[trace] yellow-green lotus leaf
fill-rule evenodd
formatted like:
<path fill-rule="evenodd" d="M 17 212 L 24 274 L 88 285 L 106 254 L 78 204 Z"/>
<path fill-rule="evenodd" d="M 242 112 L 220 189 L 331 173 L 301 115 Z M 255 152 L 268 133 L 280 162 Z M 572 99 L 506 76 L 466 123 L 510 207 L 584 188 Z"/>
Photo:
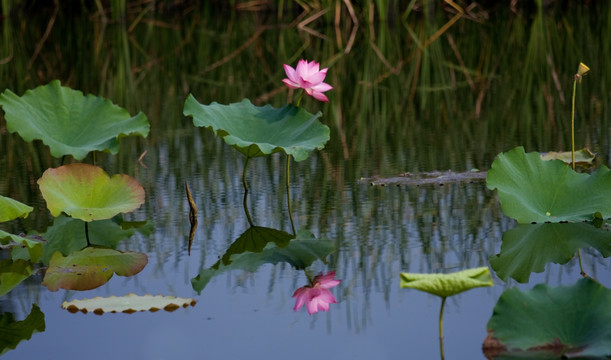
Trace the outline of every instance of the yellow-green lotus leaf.
<path fill-rule="evenodd" d="M 468 269 L 448 274 L 400 273 L 401 280 L 399 285 L 403 288 L 411 288 L 419 290 L 442 297 L 452 296 L 476 287 L 492 286 L 493 284 L 488 267 Z"/>
<path fill-rule="evenodd" d="M 63 212 L 72 217 L 87 221 L 110 219 L 120 213 L 128 213 L 140 207 L 145 202 L 145 195 L 144 190 L 137 180 L 127 175 L 118 174 L 111 177 L 99 167 L 86 164 L 76 163 L 55 168 L 47 169 L 38 181 L 39 186 L 48 208 L 53 216 L 59 216 Z"/>
<path fill-rule="evenodd" d="M 34 209 L 29 206 L 8 197 L 0 196 L 0 222 L 4 222 L 16 219 L 16 218 L 21 217 L 25 218 Z"/>

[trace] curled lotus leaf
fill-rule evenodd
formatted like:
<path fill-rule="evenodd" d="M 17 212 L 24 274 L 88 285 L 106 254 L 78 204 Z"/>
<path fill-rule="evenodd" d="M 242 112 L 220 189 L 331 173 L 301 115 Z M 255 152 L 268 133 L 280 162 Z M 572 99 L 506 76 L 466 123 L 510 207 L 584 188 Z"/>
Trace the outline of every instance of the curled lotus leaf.
<path fill-rule="evenodd" d="M 47 169 L 38 181 L 39 186 L 48 208 L 53 216 L 59 216 L 62 211 L 72 217 L 87 221 L 109 219 L 120 213 L 126 213 L 134 210 L 144 203 L 145 199 L 144 190 L 137 180 L 127 175 L 118 174 L 111 177 L 99 167 L 86 164 L 76 163 L 55 168 Z"/>
<path fill-rule="evenodd" d="M 0 313 L 0 334 L 4 334 L 0 339 L 0 355 L 4 354 L 12 349 L 15 349 L 23 340 L 30 340 L 33 335 L 38 332 L 44 332 L 46 327 L 45 322 L 45 316 L 37 305 L 33 303 L 29 315 L 24 319 L 19 321 L 15 319 L 15 315 L 11 312 L 6 312 Z"/>
<path fill-rule="evenodd" d="M 319 121 L 320 112 L 314 115 L 301 108 L 288 104 L 280 108 L 275 108 L 270 105 L 260 107 L 254 106 L 247 98 L 239 103 L 224 105 L 214 102 L 209 105 L 202 105 L 190 94 L 185 103 L 183 112 L 185 116 L 192 116 L 194 126 L 208 128 L 230 145 L 248 157 L 255 157 L 264 156 L 281 151 L 292 156 L 297 161 L 305 160 L 314 149 L 323 149 L 330 136 L 330 128 Z"/>
<path fill-rule="evenodd" d="M 493 282 L 488 267 L 481 267 L 477 268 L 469 269 L 447 274 L 400 273 L 400 284 L 401 288 L 411 288 L 426 292 L 441 297 L 445 297 L 452 296 L 476 287 L 482 287 L 493 286 Z"/>
<path fill-rule="evenodd" d="M 62 308 L 74 313 L 80 311 L 84 313 L 92 312 L 99 315 L 106 313 L 131 313 L 143 311 L 149 311 L 154 312 L 162 309 L 170 312 L 182 307 L 195 306 L 197 300 L 190 298 L 182 298 L 173 296 L 151 295 L 138 296 L 132 293 L 119 297 L 112 296 L 108 297 L 97 297 L 89 299 L 73 300 L 69 302 L 63 302 Z"/>
<path fill-rule="evenodd" d="M 88 247 L 80 251 L 75 252 L 70 255 L 65 257 L 59 252 L 54 253 L 51 259 L 42 284 L 52 291 L 57 291 L 59 288 L 73 290 L 88 290 L 96 288 L 108 282 L 115 272 L 118 276 L 132 276 L 137 274 L 145 267 L 148 262 L 148 258 L 146 254 L 137 252 L 122 252 L 118 250 L 103 248 Z"/>
<path fill-rule="evenodd" d="M 150 125 L 147 118 L 143 113 L 139 113 L 133 117 L 124 109 L 114 104 L 109 100 L 102 97 L 91 95 L 86 96 L 80 91 L 62 86 L 57 79 L 48 84 L 26 91 L 24 95 L 20 97 L 8 89 L 0 95 L 0 105 L 4 111 L 8 130 L 12 133 L 17 132 L 26 141 L 31 141 L 39 139 L 50 148 L 51 155 L 58 158 L 67 155 L 71 155 L 78 160 L 82 160 L 90 151 L 104 151 L 115 154 L 119 151 L 119 138 L 123 136 L 136 135 L 145 137 L 149 134 Z"/>
<path fill-rule="evenodd" d="M 558 160 L 546 161 L 542 160 L 540 154 L 535 152 L 525 153 L 524 147 L 517 147 L 505 153 L 501 153 L 494 161 L 487 175 L 486 182 L 488 188 L 492 190 L 496 189 L 504 213 L 519 223 L 577 221 L 590 220 L 595 213 L 600 213 L 603 218 L 611 218 L 611 202 L 607 200 L 611 197 L 611 171 L 605 166 L 601 166 L 591 174 L 575 172 L 563 162 Z"/>
<path fill-rule="evenodd" d="M 0 222 L 4 222 L 16 219 L 16 218 L 21 217 L 26 218 L 33 208 L 20 202 L 10 198 L 2 196 L 0 196 Z"/>

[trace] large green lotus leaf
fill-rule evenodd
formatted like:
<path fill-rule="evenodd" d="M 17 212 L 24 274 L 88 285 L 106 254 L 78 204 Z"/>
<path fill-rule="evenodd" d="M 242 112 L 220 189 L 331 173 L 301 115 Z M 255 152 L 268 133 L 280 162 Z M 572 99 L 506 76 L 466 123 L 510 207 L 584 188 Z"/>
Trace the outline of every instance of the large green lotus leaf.
<path fill-rule="evenodd" d="M 21 260 L 16 260 L 4 259 L 0 261 L 0 296 L 4 295 L 10 291 L 24 280 L 31 276 L 33 269 L 29 261 Z"/>
<path fill-rule="evenodd" d="M 53 225 L 47 228 L 45 232 L 41 233 L 32 232 L 32 234 L 37 235 L 47 240 L 43 246 L 42 259 L 43 264 L 47 265 L 52 256 L 57 250 L 66 256 L 78 250 L 83 249 L 87 245 L 85 233 L 85 223 L 81 220 L 70 218 L 65 216 L 61 216 L 54 219 Z M 135 228 L 122 229 L 121 225 L 113 219 L 91 222 L 88 227 L 88 231 L 91 244 L 114 249 L 120 241 L 128 238 L 134 234 Z"/>
<path fill-rule="evenodd" d="M 38 262 L 42 255 L 43 242 L 39 239 L 10 234 L 0 229 L 0 243 L 3 248 L 12 248 L 13 250 L 11 256 L 13 260 L 21 259 L 25 260 L 29 260 L 33 262 Z"/>
<path fill-rule="evenodd" d="M 237 239 L 230 246 L 221 259 L 222 265 L 228 265 L 231 261 L 231 257 L 236 254 L 247 252 L 253 252 L 257 253 L 262 252 L 268 243 L 272 242 L 281 248 L 287 246 L 289 243 L 295 236 L 283 231 L 275 229 L 257 226 L 253 226 L 248 229 Z"/>
<path fill-rule="evenodd" d="M 14 350 L 21 341 L 30 339 L 34 333 L 45 331 L 45 320 L 44 315 L 36 304 L 33 304 L 29 315 L 23 321 L 15 321 L 14 315 L 11 313 L 4 313 L 0 314 L 0 356 L 13 348 Z"/>
<path fill-rule="evenodd" d="M 452 296 L 476 287 L 480 287 L 493 286 L 493 284 L 488 267 L 477 268 L 469 269 L 447 274 L 400 273 L 400 288 L 412 288 L 442 297 Z"/>
<path fill-rule="evenodd" d="M 16 219 L 16 218 L 21 217 L 26 218 L 33 208 L 15 200 L 4 196 L 0 196 L 0 222 L 4 222 Z"/>
<path fill-rule="evenodd" d="M 297 234 L 296 238 L 291 240 L 286 246 L 280 247 L 273 241 L 269 242 L 261 252 L 246 252 L 231 254 L 227 265 L 223 265 L 225 260 L 221 259 L 209 268 L 201 270 L 198 276 L 191 280 L 194 290 L 200 293 L 213 277 L 225 272 L 238 269 L 247 271 L 254 272 L 263 264 L 276 264 L 280 262 L 285 262 L 297 269 L 304 269 L 311 265 L 315 260 L 324 258 L 335 250 L 333 243 L 328 240 L 316 239 L 311 232 L 304 230 L 300 230 Z"/>
<path fill-rule="evenodd" d="M 527 283 L 532 272 L 540 273 L 544 271 L 545 265 L 551 262 L 559 264 L 565 264 L 574 257 L 578 249 L 592 247 L 598 250 L 604 257 L 608 257 L 611 252 L 611 233 L 607 224 L 599 229 L 589 223 L 545 223 L 543 224 L 520 224 L 516 228 L 506 231 L 503 235 L 500 253 L 490 257 L 490 265 L 500 279 L 506 280 L 510 277 L 522 283 Z"/>
<path fill-rule="evenodd" d="M 139 296 L 134 294 L 129 294 L 121 297 L 109 296 L 111 297 L 97 297 L 89 299 L 73 300 L 69 302 L 63 302 L 62 307 L 72 313 L 80 311 L 84 313 L 92 312 L 99 315 L 106 313 L 132 313 L 142 311 L 149 311 L 154 312 L 163 309 L 170 312 L 182 307 L 195 306 L 197 300 L 190 298 L 183 298 L 172 296 L 166 296 L 158 295 L 154 296 L 150 295 Z"/>
<path fill-rule="evenodd" d="M 329 139 L 330 129 L 318 121 L 321 113 L 313 115 L 301 108 L 288 104 L 280 108 L 275 108 L 270 105 L 260 107 L 254 106 L 247 98 L 239 103 L 224 105 L 214 102 L 209 105 L 202 105 L 190 94 L 185 103 L 183 112 L 184 116 L 192 116 L 194 126 L 208 128 L 247 157 L 258 157 L 281 151 L 292 156 L 297 161 L 305 160 L 313 150 L 323 148 Z"/>
<path fill-rule="evenodd" d="M 47 84 L 28 91 L 21 97 L 7 89 L 0 96 L 0 105 L 4 110 L 8 130 L 13 133 L 17 132 L 24 140 L 29 141 L 40 139 L 50 148 L 51 154 L 55 157 L 61 157 L 65 155 L 71 155 L 78 160 L 85 158 L 90 151 L 104 151 L 116 154 L 119 149 L 119 138 L 123 136 L 136 135 L 147 137 L 150 126 L 147 118 L 142 112 L 132 117 L 127 111 L 104 98 L 92 95 L 85 96 L 82 92 L 61 86 L 59 81 L 55 80 Z"/>
<path fill-rule="evenodd" d="M 144 190 L 137 180 L 127 175 L 117 174 L 111 177 L 99 167 L 87 164 L 76 163 L 54 168 L 47 169 L 38 181 L 41 192 L 52 215 L 57 217 L 62 212 L 72 217 L 87 221 L 109 219 L 120 213 L 126 213 L 134 210 L 144 203 L 145 199 Z"/>
<path fill-rule="evenodd" d="M 527 291 L 522 291 L 517 288 L 508 289 L 502 294 L 494 308 L 493 313 L 487 325 L 489 334 L 484 344 L 484 351 L 488 353 L 514 355 L 523 354 L 539 358 L 552 355 L 556 359 L 562 356 L 604 357 L 609 355 L 611 348 L 611 291 L 590 278 L 582 278 L 575 285 L 560 287 L 550 287 L 542 283 Z"/>
<path fill-rule="evenodd" d="M 523 147 L 517 147 L 505 153 L 501 153 L 494 161 L 488 173 L 486 180 L 488 188 L 492 190 L 497 189 L 503 212 L 508 216 L 515 219 L 520 223 L 544 222 L 579 221 L 591 219 L 596 212 L 600 212 L 605 219 L 611 216 L 611 172 L 606 166 L 601 166 L 593 174 L 577 173 L 560 160 L 546 161 L 542 160 L 539 153 L 534 152 L 526 154 Z"/>
<path fill-rule="evenodd" d="M 122 252 L 117 250 L 104 248 L 88 247 L 65 257 L 59 252 L 54 253 L 51 259 L 42 284 L 52 291 L 57 291 L 59 288 L 71 290 L 88 290 L 96 288 L 108 282 L 115 272 L 118 276 L 132 276 L 140 272 L 148 262 L 147 254 L 135 252 Z"/>

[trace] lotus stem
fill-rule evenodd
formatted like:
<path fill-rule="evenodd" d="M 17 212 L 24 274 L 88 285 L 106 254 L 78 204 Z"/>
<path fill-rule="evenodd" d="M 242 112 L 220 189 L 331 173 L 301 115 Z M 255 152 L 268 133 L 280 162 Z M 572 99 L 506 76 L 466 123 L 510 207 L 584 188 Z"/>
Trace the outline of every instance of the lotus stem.
<path fill-rule="evenodd" d="M 580 252 L 580 249 L 577 249 L 577 255 L 579 263 L 580 269 L 580 273 L 582 276 L 583 277 L 587 277 L 587 275 L 584 271 L 583 269 L 582 260 Z"/>
<path fill-rule="evenodd" d="M 441 359 L 444 360 L 444 356 L 443 337 L 443 313 L 446 300 L 447 297 L 442 297 L 442 301 L 440 309 L 439 320 L 439 331 L 440 351 Z"/>
<path fill-rule="evenodd" d="M 245 162 L 244 167 L 242 178 L 243 185 L 245 190 L 244 195 L 243 204 L 245 212 L 249 224 L 252 228 L 254 225 L 252 219 L 248 210 L 247 203 L 247 198 L 249 189 L 247 183 L 246 178 L 246 174 L 248 165 L 251 158 L 247 157 Z"/>
<path fill-rule="evenodd" d="M 293 220 L 291 203 L 290 198 L 290 161 L 291 157 L 288 153 L 287 155 L 286 162 L 286 182 L 287 200 L 289 216 L 292 230 L 294 236 L 296 236 L 296 232 L 294 224 L 294 220 Z"/>
<path fill-rule="evenodd" d="M 571 161 L 572 169 L 575 170 L 575 137 L 574 133 L 575 133 L 574 127 L 575 117 L 575 104 L 576 90 L 578 77 L 577 74 L 574 78 L 573 87 L 572 101 L 571 122 Z"/>
<path fill-rule="evenodd" d="M 91 246 L 91 245 L 88 233 L 88 223 L 89 222 L 85 221 L 85 232 L 87 244 L 87 247 Z"/>

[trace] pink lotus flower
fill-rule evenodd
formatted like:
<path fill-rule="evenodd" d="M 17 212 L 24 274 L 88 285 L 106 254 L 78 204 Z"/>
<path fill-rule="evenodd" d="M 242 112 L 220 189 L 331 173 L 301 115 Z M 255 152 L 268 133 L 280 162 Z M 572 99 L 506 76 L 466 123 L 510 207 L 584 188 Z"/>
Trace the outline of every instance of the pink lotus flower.
<path fill-rule="evenodd" d="M 335 270 L 325 275 L 320 274 L 315 277 L 311 285 L 304 286 L 296 290 L 292 297 L 296 297 L 296 302 L 294 307 L 294 311 L 298 310 L 305 304 L 310 315 L 319 311 L 329 311 L 329 304 L 337 302 L 335 298 L 329 289 L 338 285 L 342 280 L 334 280 Z"/>
<path fill-rule="evenodd" d="M 283 79 L 283 81 L 289 88 L 294 89 L 303 88 L 306 92 L 309 95 L 320 101 L 327 102 L 330 100 L 322 93 L 334 88 L 328 84 L 323 82 L 325 78 L 328 69 L 326 68 L 319 70 L 319 64 L 314 61 L 310 62 L 302 59 L 298 63 L 296 69 L 286 64 L 283 65 L 288 78 Z"/>

